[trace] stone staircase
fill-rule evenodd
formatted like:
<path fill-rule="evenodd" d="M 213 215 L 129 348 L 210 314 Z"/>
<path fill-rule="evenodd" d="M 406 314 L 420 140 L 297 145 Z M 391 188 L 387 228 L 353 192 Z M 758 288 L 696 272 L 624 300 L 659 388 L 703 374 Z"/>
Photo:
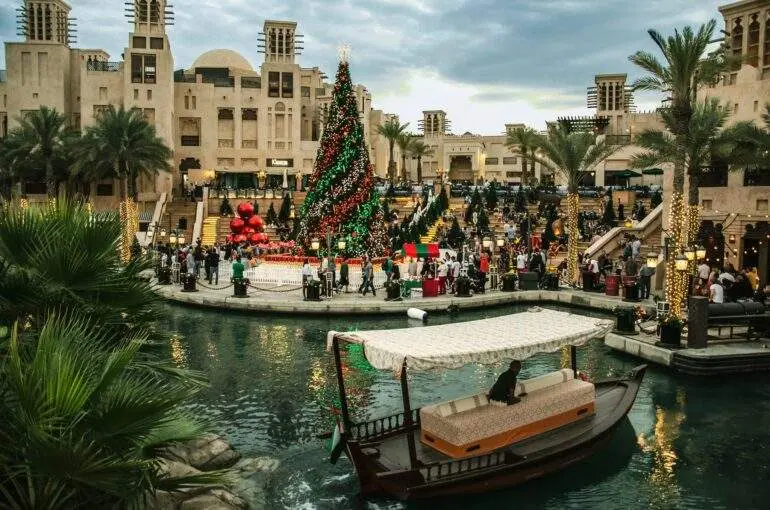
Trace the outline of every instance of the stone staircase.
<path fill-rule="evenodd" d="M 203 222 L 201 237 L 201 241 L 204 246 L 211 246 L 219 240 L 218 234 L 219 216 L 208 216 Z"/>
<path fill-rule="evenodd" d="M 420 243 L 425 244 L 435 242 L 437 237 L 437 232 L 439 228 L 443 223 L 443 221 L 440 217 L 427 231 L 426 235 L 421 236 Z"/>

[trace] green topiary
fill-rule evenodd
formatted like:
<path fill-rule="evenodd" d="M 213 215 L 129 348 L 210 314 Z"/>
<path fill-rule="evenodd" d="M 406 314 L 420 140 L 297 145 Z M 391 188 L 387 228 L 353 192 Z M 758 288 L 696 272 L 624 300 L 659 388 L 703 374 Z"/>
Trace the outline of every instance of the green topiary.
<path fill-rule="evenodd" d="M 234 212 L 230 203 L 227 197 L 225 197 L 220 204 L 219 212 L 221 216 L 229 216 L 233 215 Z"/>

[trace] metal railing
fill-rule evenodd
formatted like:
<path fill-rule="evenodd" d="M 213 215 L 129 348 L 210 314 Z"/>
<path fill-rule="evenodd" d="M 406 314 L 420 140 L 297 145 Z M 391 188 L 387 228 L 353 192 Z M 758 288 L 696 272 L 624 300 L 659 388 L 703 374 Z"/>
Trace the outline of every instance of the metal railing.
<path fill-rule="evenodd" d="M 118 72 L 122 66 L 122 62 L 95 61 L 93 60 L 87 62 L 87 71 L 110 72 Z"/>
<path fill-rule="evenodd" d="M 434 481 L 463 475 L 492 467 L 506 464 L 510 462 L 509 458 L 510 454 L 506 451 L 497 451 L 485 455 L 450 461 L 440 462 L 427 465 L 420 470 L 426 481 Z"/>
<path fill-rule="evenodd" d="M 409 430 L 406 425 L 406 416 L 404 412 L 385 417 L 359 423 L 352 424 L 352 437 L 360 441 L 364 441 L 384 438 L 400 434 Z M 413 417 L 413 421 L 412 430 L 418 428 L 420 423 L 419 409 L 411 410 Z"/>

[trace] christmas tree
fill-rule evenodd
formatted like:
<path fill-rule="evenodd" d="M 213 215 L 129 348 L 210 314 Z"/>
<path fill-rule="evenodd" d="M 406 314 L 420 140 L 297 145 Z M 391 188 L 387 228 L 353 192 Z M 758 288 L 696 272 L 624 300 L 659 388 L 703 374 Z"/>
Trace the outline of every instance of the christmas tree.
<path fill-rule="evenodd" d="M 314 171 L 309 181 L 309 190 L 300 210 L 301 225 L 298 234 L 298 242 L 308 248 L 313 238 L 323 239 L 328 231 L 335 233 L 335 240 L 344 239 L 346 243 L 346 254 L 357 256 L 367 254 L 375 256 L 381 255 L 386 251 L 387 237 L 378 195 L 374 190 L 374 172 L 370 162 L 356 100 L 353 91 L 346 54 L 342 52 L 328 116 L 315 163 Z"/>

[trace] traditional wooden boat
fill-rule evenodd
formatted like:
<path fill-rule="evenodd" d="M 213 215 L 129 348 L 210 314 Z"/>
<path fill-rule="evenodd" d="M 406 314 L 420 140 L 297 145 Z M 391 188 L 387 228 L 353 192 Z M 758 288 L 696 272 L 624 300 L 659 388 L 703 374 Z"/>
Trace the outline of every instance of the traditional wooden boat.
<path fill-rule="evenodd" d="M 590 383 L 576 369 L 576 348 L 593 338 L 602 337 L 614 326 L 612 322 L 568 313 L 536 308 L 526 312 L 490 319 L 419 328 L 328 333 L 328 348 L 334 352 L 341 405 L 337 427 L 333 434 L 332 463 L 345 451 L 355 467 L 363 496 L 386 496 L 407 500 L 475 493 L 510 487 L 564 468 L 587 457 L 608 442 L 633 405 L 647 365 L 636 366 L 626 377 Z M 553 352 L 567 346 L 571 347 L 571 367 L 518 383 L 516 390 L 521 402 L 509 406 L 488 400 L 485 392 L 417 409 L 411 408 L 406 372 L 439 369 L 455 369 L 470 363 L 490 365 L 513 359 L 523 360 L 539 352 Z M 391 370 L 400 376 L 404 412 L 364 422 L 352 422 L 347 404 L 340 351 L 341 342 L 362 344 L 366 358 L 376 369 Z"/>

